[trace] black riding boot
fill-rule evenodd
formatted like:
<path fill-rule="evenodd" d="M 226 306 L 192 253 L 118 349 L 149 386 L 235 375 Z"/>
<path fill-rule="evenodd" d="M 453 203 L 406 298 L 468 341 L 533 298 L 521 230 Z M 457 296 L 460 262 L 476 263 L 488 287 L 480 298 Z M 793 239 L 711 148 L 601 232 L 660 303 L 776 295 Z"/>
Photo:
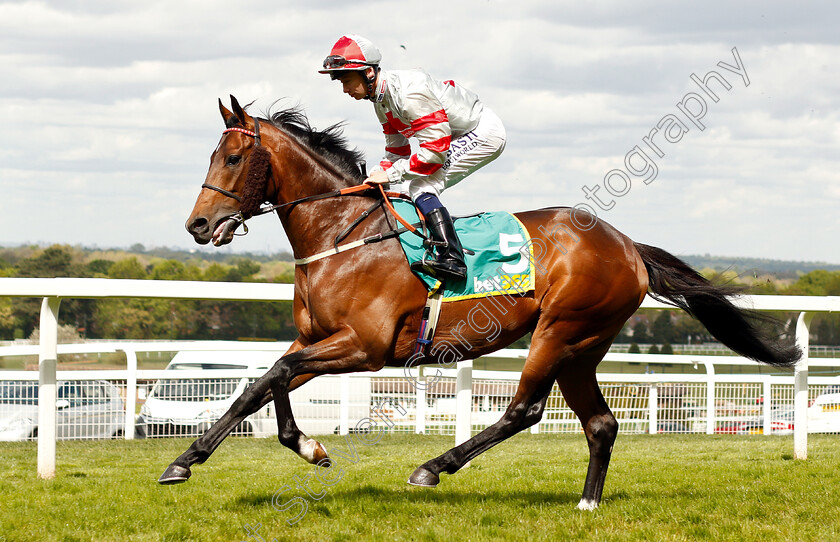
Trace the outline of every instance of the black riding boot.
<path fill-rule="evenodd" d="M 438 278 L 449 278 L 460 280 L 466 278 L 467 268 L 465 263 L 463 249 L 457 236 L 451 216 L 445 208 L 441 207 L 431 211 L 425 215 L 425 221 L 433 240 L 445 244 L 437 247 L 438 255 L 436 260 L 430 260 L 424 259 L 419 262 L 414 262 L 411 267 L 415 270 L 430 272 Z"/>

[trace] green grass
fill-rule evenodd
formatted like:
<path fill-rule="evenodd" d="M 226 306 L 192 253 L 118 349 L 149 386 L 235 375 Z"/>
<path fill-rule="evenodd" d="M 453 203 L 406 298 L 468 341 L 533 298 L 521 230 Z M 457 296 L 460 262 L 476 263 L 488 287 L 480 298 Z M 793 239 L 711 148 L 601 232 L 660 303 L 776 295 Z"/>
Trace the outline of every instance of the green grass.
<path fill-rule="evenodd" d="M 791 437 L 735 436 L 619 436 L 601 507 L 593 512 L 577 511 L 588 456 L 583 436 L 524 435 L 490 450 L 457 475 L 444 475 L 438 489 L 408 487 L 405 481 L 416 466 L 449 448 L 453 437 L 385 435 L 376 445 L 357 445 L 358 462 L 336 459 L 343 476 L 330 487 L 310 477 L 311 491 L 325 494 L 317 501 L 295 486 L 295 477 L 304 478 L 315 469 L 271 439 L 229 438 L 206 464 L 194 467 L 192 480 L 181 486 L 159 486 L 155 481 L 167 464 L 186 448 L 189 439 L 58 443 L 58 476 L 50 481 L 37 480 L 35 443 L 0 443 L 0 541 L 51 540 L 251 541 L 244 527 L 261 523 L 259 533 L 266 541 L 277 540 L 589 540 L 840 540 L 840 495 L 837 469 L 840 452 L 837 436 L 811 435 L 808 461 L 793 461 Z M 272 496 L 287 485 L 292 489 L 275 500 L 279 506 L 296 496 L 309 503 L 307 513 L 292 527 L 286 523 L 301 507 L 282 512 L 272 507 Z M 345 447 L 342 437 L 323 437 L 326 448 Z"/>

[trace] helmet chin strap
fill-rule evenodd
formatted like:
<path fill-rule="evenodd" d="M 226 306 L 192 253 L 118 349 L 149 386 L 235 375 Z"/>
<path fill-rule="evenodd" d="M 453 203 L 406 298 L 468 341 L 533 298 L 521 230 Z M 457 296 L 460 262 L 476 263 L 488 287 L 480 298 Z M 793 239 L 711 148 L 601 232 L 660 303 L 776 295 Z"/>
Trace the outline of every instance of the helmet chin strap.
<path fill-rule="evenodd" d="M 376 91 L 375 86 L 376 82 L 381 70 L 382 69 L 378 66 L 373 67 L 374 73 L 371 79 L 367 75 L 367 70 L 363 71 L 363 76 L 365 77 L 367 89 L 367 94 L 365 98 L 370 101 L 376 101 Z"/>

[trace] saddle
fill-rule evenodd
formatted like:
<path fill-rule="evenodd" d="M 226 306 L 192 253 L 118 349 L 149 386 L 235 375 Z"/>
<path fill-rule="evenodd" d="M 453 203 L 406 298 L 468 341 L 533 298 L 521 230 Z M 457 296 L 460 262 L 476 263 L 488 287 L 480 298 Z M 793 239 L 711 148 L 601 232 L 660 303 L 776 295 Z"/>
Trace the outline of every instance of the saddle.
<path fill-rule="evenodd" d="M 522 223 L 509 212 L 483 212 L 473 215 L 453 217 L 456 231 L 463 246 L 468 270 L 466 279 L 458 281 L 440 281 L 417 266 L 411 267 L 414 274 L 419 277 L 431 294 L 441 289 L 443 303 L 492 295 L 521 294 L 534 289 L 535 267 L 530 234 Z M 432 249 L 421 237 L 406 231 L 399 235 L 400 243 L 409 265 L 430 256 L 426 253 Z M 419 214 L 411 201 L 399 198 L 390 198 L 390 203 L 401 218 L 410 223 L 420 222 Z"/>

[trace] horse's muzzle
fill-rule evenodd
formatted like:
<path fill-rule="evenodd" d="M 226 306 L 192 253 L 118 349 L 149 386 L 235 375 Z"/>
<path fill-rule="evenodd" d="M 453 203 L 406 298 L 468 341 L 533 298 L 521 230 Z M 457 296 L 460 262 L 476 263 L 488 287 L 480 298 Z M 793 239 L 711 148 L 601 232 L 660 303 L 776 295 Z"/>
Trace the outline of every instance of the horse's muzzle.
<path fill-rule="evenodd" d="M 186 227 L 187 231 L 193 236 L 196 243 L 204 245 L 210 242 L 211 238 L 211 233 L 209 221 L 205 218 L 199 217 L 187 222 Z"/>

